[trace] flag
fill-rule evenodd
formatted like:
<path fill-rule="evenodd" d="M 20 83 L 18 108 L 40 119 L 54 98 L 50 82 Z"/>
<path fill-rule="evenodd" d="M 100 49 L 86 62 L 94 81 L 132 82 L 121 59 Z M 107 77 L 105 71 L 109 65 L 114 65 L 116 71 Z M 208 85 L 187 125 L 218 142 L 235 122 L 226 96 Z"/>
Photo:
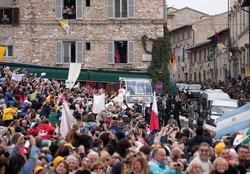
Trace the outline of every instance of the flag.
<path fill-rule="evenodd" d="M 213 46 L 216 47 L 216 46 L 220 41 L 220 37 L 218 33 L 216 31 L 215 34 L 212 38 Z"/>
<path fill-rule="evenodd" d="M 156 95 L 154 91 L 154 93 L 153 103 L 150 119 L 150 124 L 149 128 L 151 132 L 152 130 L 156 129 L 159 130 L 159 124 L 158 111 L 156 99 Z"/>
<path fill-rule="evenodd" d="M 217 119 L 216 136 L 218 139 L 227 134 L 248 128 L 250 127 L 250 116 L 249 118 L 250 112 L 250 103 L 247 103 L 241 107 L 236 109 L 233 111 L 221 116 L 221 117 Z"/>
<path fill-rule="evenodd" d="M 69 109 L 68 103 L 64 100 L 62 104 L 62 114 L 61 118 L 60 131 L 61 135 L 65 138 L 67 134 L 68 130 L 72 128 L 74 124 L 78 123 L 77 122 L 73 115 L 72 114 Z"/>
<path fill-rule="evenodd" d="M 174 55 L 172 49 L 169 55 L 169 59 L 172 64 L 174 57 Z"/>
<path fill-rule="evenodd" d="M 209 50 L 208 59 L 209 61 L 213 61 L 214 60 L 215 52 L 215 48 L 213 47 Z"/>
<path fill-rule="evenodd" d="M 73 88 L 73 87 L 79 76 L 81 71 L 81 68 L 82 64 L 80 63 L 70 63 L 69 71 L 68 76 L 68 80 L 67 78 L 65 85 L 66 83 L 66 88 L 71 88 L 69 89 Z"/>
<path fill-rule="evenodd" d="M 220 52 L 223 54 L 226 52 L 227 48 L 223 43 L 218 43 L 217 46 Z"/>
<path fill-rule="evenodd" d="M 241 135 L 237 135 L 234 140 L 233 145 L 233 146 L 237 146 L 242 143 L 242 142 L 248 138 L 247 136 Z"/>
<path fill-rule="evenodd" d="M 0 62 L 1 62 L 4 54 L 6 50 L 6 47 L 4 46 L 0 46 Z"/>
<path fill-rule="evenodd" d="M 69 20 L 59 20 L 60 23 L 64 30 L 65 30 L 66 34 L 68 34 L 70 29 L 69 24 Z"/>

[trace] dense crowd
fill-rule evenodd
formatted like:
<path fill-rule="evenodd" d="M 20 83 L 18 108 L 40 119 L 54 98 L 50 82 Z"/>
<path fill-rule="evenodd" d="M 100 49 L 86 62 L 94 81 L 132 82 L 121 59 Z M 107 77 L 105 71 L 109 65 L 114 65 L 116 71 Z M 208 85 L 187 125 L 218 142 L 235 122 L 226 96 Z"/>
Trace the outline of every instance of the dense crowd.
<path fill-rule="evenodd" d="M 148 126 L 152 108 L 140 103 L 136 99 L 132 108 L 128 107 L 125 101 L 121 104 L 113 100 L 119 94 L 115 91 L 105 94 L 105 109 L 97 114 L 93 113 L 93 95 L 88 85 L 78 84 L 70 90 L 66 88 L 64 82 L 35 76 L 37 75 L 18 70 L 10 71 L 8 67 L 1 67 L 0 98 L 1 123 L 0 130 L 1 137 L 0 142 L 0 174 L 69 174 L 86 174 L 90 173 L 97 174 L 177 174 L 181 173 L 192 174 L 244 174 L 250 171 L 250 145 L 243 142 L 234 145 L 234 140 L 238 132 L 225 136 L 219 141 L 214 136 L 201 122 L 191 127 L 182 127 L 178 118 L 182 107 L 181 103 L 183 99 L 181 95 L 170 99 L 167 94 L 163 96 L 163 111 L 160 121 L 162 127 L 150 131 Z M 77 122 L 67 132 L 65 138 L 60 132 L 61 120 L 63 108 L 65 102 Z M 24 73 L 22 80 L 18 81 L 11 79 L 13 73 Z M 188 102 L 188 106 L 192 105 Z"/>

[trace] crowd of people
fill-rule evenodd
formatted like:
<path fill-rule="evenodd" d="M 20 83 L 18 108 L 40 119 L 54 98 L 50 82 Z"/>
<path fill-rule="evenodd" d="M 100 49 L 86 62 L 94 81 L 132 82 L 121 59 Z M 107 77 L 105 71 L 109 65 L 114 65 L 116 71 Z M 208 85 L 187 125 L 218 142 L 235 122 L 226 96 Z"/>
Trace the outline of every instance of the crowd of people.
<path fill-rule="evenodd" d="M 12 71 L 7 67 L 1 67 L 0 98 L 1 123 L 0 130 L 0 174 L 7 174 L 79 174 L 182 174 L 244 174 L 250 171 L 250 145 L 243 142 L 234 145 L 234 140 L 238 132 L 225 136 L 219 141 L 214 136 L 201 122 L 191 128 L 182 126 L 178 119 L 180 112 L 182 96 L 169 99 L 167 94 L 163 95 L 164 101 L 163 108 L 167 111 L 169 107 L 173 107 L 173 119 L 171 119 L 171 112 L 165 112 L 160 129 L 149 130 L 150 117 L 152 108 L 140 103 L 136 99 L 133 107 L 127 107 L 125 100 L 122 105 L 114 101 L 118 93 L 114 91 L 105 95 L 105 109 L 97 114 L 93 112 L 93 95 L 88 85 L 78 84 L 70 90 L 66 88 L 63 81 L 41 78 L 32 73 L 22 72 L 18 69 Z M 61 132 L 61 120 L 66 103 L 76 121 L 72 128 L 68 130 L 65 138 Z M 17 73 L 25 73 L 21 81 L 12 80 L 12 75 Z"/>

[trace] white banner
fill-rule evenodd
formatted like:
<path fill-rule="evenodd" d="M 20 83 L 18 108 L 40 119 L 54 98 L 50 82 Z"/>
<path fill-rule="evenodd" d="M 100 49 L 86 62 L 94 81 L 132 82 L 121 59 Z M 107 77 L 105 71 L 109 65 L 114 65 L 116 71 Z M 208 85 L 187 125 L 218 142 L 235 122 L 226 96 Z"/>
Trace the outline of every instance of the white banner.
<path fill-rule="evenodd" d="M 69 89 L 73 88 L 73 87 L 79 76 L 81 71 L 81 68 L 82 64 L 80 63 L 70 63 L 69 71 L 68 75 L 68 79 L 66 81 L 66 88 L 71 88 Z"/>
<path fill-rule="evenodd" d="M 99 113 L 103 110 L 105 109 L 105 94 L 101 94 L 103 95 L 94 95 L 93 98 L 94 96 L 93 101 L 93 113 Z"/>
<path fill-rule="evenodd" d="M 25 75 L 23 74 L 12 74 L 12 80 L 19 81 L 21 81 L 23 76 Z"/>
<path fill-rule="evenodd" d="M 62 106 L 63 106 L 62 109 L 62 114 L 61 118 L 60 131 L 61 135 L 65 138 L 69 129 L 71 129 L 73 125 L 77 123 L 77 121 L 71 113 L 69 109 L 68 103 L 64 100 Z"/>

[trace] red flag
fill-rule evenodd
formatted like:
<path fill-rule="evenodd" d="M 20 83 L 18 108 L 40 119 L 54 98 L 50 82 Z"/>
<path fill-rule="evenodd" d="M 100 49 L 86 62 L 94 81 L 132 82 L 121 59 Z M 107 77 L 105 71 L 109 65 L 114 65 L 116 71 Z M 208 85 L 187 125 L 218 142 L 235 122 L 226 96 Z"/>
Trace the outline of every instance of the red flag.
<path fill-rule="evenodd" d="M 150 124 L 149 128 L 151 132 L 152 130 L 156 129 L 159 130 L 159 126 L 158 111 L 156 99 L 156 95 L 154 91 L 154 93 L 153 103 L 150 119 Z"/>
<path fill-rule="evenodd" d="M 174 56 L 172 50 L 171 51 L 169 56 L 169 60 L 171 61 L 172 64 L 173 62 Z"/>
<path fill-rule="evenodd" d="M 181 63 L 181 68 L 184 73 L 185 67 L 184 62 Z"/>
<path fill-rule="evenodd" d="M 215 38 L 219 41 L 220 41 L 220 37 L 218 33 L 216 31 L 215 34 Z"/>

